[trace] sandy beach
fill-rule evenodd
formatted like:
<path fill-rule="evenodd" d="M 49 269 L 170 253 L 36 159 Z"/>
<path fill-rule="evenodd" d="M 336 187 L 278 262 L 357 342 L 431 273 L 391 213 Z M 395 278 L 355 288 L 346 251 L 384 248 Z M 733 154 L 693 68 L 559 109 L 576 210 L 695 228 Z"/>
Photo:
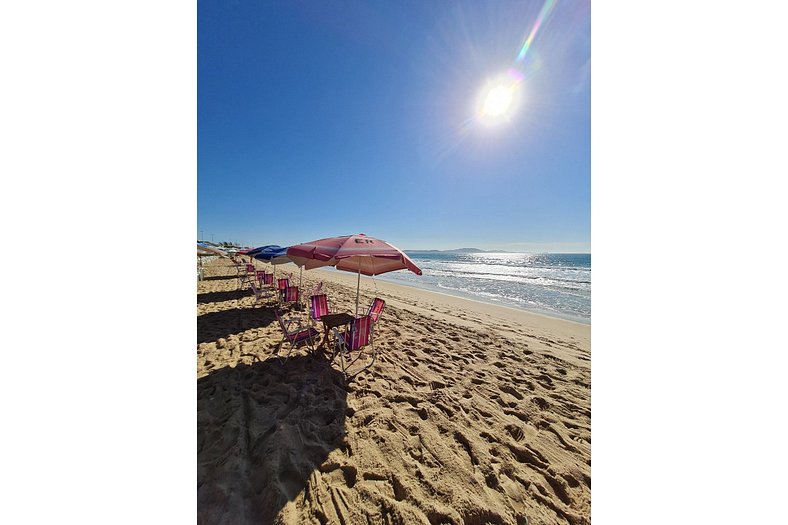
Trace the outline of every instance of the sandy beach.
<path fill-rule="evenodd" d="M 346 386 L 338 367 L 299 348 L 284 365 L 271 355 L 282 336 L 271 303 L 257 302 L 248 287 L 239 291 L 235 270 L 226 258 L 207 262 L 197 295 L 198 523 L 338 523 L 590 524 L 590 326 L 361 277 L 361 304 L 364 311 L 375 295 L 387 301 L 373 340 L 380 353 L 377 362 Z M 303 273 L 303 290 L 309 291 L 321 280 L 334 312 L 354 312 L 357 276 L 333 271 L 315 270 Z M 292 273 L 296 285 L 299 271 L 292 265 L 277 266 L 277 274 Z"/>

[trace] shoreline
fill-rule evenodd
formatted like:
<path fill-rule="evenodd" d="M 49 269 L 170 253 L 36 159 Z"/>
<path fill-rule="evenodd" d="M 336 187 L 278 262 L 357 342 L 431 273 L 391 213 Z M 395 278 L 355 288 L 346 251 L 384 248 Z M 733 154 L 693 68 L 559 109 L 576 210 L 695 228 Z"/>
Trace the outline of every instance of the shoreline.
<path fill-rule="evenodd" d="M 414 286 L 385 279 L 385 275 L 376 277 L 385 282 L 393 284 L 426 291 L 433 293 L 457 298 L 503 308 L 507 308 L 552 319 L 556 319 L 584 325 L 591 325 L 591 320 L 568 314 L 562 314 L 551 311 L 534 308 L 527 308 L 504 304 L 476 297 L 469 293 L 465 293 L 458 291 L 452 293 L 428 287 L 424 287 Z"/>
<path fill-rule="evenodd" d="M 527 308 L 514 305 L 503 304 L 492 300 L 486 300 L 469 293 L 464 293 L 460 291 L 455 291 L 454 293 L 429 286 L 417 286 L 402 282 L 392 280 L 383 275 L 374 277 L 375 283 L 382 282 L 388 284 L 410 288 L 436 294 L 502 308 L 506 308 L 551 319 L 555 319 L 590 326 L 592 319 L 564 313 L 534 308 Z M 319 271 L 327 274 L 336 275 L 343 275 L 341 274 L 354 275 L 350 272 L 321 268 L 316 268 L 307 272 L 314 272 Z M 371 277 L 362 275 L 362 287 L 363 285 L 363 279 L 374 279 Z M 296 274 L 299 268 L 294 265 Z"/>
<path fill-rule="evenodd" d="M 370 303 L 376 292 L 384 298 L 388 304 L 426 315 L 442 321 L 472 329 L 478 329 L 483 326 L 488 327 L 504 335 L 513 336 L 544 334 L 557 340 L 570 342 L 588 350 L 590 357 L 590 324 L 540 314 L 517 308 L 500 305 L 387 281 L 374 280 L 362 274 L 360 292 L 359 313 L 363 313 L 365 307 Z M 343 285 L 352 289 L 355 295 L 357 276 L 348 272 L 332 271 L 318 268 L 310 271 L 325 281 Z"/>

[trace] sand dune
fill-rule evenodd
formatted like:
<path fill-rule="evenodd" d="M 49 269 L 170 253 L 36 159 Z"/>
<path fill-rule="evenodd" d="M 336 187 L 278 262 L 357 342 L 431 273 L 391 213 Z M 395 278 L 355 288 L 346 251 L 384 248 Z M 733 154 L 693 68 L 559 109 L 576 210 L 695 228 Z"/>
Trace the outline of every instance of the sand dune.
<path fill-rule="evenodd" d="M 206 279 L 198 284 L 197 350 L 198 440 L 198 522 L 203 523 L 467 523 L 568 523 L 590 523 L 590 326 L 384 283 L 362 277 L 363 306 L 376 294 L 388 302 L 375 333 L 375 344 L 381 351 L 378 361 L 346 387 L 337 369 L 299 349 L 284 366 L 271 355 L 281 336 L 272 308 L 254 300 L 249 289 L 238 292 L 238 282 L 226 260 L 217 260 L 206 266 Z M 304 273 L 304 290 L 323 280 L 334 311 L 352 311 L 355 303 L 355 276 L 318 270 Z"/>

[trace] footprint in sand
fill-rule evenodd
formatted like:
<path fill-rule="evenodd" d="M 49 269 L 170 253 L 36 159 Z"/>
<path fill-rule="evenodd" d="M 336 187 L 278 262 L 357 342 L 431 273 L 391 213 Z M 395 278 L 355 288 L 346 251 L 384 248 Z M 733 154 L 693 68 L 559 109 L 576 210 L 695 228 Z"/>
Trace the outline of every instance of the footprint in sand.
<path fill-rule="evenodd" d="M 505 425 L 505 429 L 515 441 L 520 441 L 524 438 L 524 433 L 521 427 L 511 424 Z"/>
<path fill-rule="evenodd" d="M 549 375 L 545 374 L 540 374 L 536 379 L 543 387 L 551 390 L 554 389 L 553 380 Z"/>
<path fill-rule="evenodd" d="M 510 385 L 506 384 L 502 384 L 500 387 L 500 390 L 511 395 L 517 399 L 520 400 L 524 399 L 524 397 L 520 392 Z"/>
<path fill-rule="evenodd" d="M 547 410 L 550 406 L 550 404 L 544 398 L 536 396 L 538 397 L 532 397 L 531 401 L 535 404 L 542 410 Z"/>

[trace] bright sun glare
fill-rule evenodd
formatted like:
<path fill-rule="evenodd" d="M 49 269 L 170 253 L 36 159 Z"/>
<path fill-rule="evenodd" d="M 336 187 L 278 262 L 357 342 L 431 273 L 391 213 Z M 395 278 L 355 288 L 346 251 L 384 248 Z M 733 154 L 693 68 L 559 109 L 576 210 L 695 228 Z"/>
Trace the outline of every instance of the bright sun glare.
<path fill-rule="evenodd" d="M 490 90 L 485 98 L 482 113 L 491 117 L 497 117 L 503 115 L 510 108 L 513 98 L 513 90 L 511 86 L 497 85 Z"/>
<path fill-rule="evenodd" d="M 476 113 L 478 121 L 488 125 L 498 124 L 509 119 L 516 111 L 520 94 L 521 77 L 515 75 L 510 72 L 493 81 L 488 82 L 482 91 L 478 100 Z"/>

